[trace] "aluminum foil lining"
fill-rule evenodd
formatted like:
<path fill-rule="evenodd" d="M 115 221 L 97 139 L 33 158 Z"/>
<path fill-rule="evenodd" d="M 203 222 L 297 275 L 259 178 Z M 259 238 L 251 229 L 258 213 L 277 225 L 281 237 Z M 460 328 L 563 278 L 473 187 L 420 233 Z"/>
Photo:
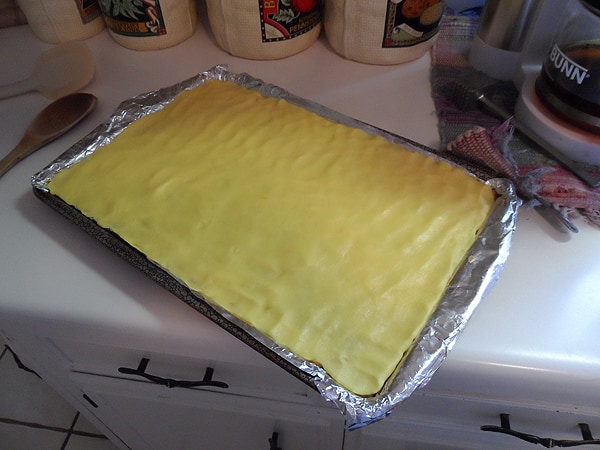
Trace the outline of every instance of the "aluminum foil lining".
<path fill-rule="evenodd" d="M 370 397 L 361 397 L 340 386 L 319 366 L 299 357 L 217 305 L 209 304 L 221 317 L 242 329 L 262 345 L 304 373 L 323 398 L 334 403 L 345 416 L 348 430 L 356 429 L 385 418 L 396 406 L 429 381 L 446 357 L 477 306 L 498 278 L 508 256 L 517 213 L 520 202 L 510 181 L 503 179 L 484 180 L 498 193 L 497 202 L 488 222 L 470 251 L 466 261 L 456 274 L 436 310 L 415 342 L 413 347 L 378 394 Z M 48 192 L 47 185 L 56 173 L 87 157 L 100 147 L 110 142 L 132 122 L 150 113 L 160 110 L 182 91 L 196 88 L 211 79 L 227 80 L 257 91 L 264 95 L 283 99 L 334 121 L 378 135 L 420 153 L 432 155 L 426 148 L 414 142 L 351 118 L 308 100 L 296 96 L 279 87 L 266 83 L 247 74 L 237 74 L 220 65 L 175 85 L 135 97 L 122 103 L 108 121 L 97 128 L 32 178 L 34 189 Z M 196 293 L 200 302 L 210 302 L 200 293 Z"/>

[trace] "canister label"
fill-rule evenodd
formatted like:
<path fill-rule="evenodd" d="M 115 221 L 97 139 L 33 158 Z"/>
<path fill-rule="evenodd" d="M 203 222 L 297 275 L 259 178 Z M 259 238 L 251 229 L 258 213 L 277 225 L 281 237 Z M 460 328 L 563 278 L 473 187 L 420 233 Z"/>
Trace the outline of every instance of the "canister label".
<path fill-rule="evenodd" d="M 444 4 L 443 0 L 388 0 L 385 29 L 381 48 L 408 47 L 426 41 L 432 37 L 437 33 L 439 24 L 443 14 Z"/>
<path fill-rule="evenodd" d="M 99 17 L 101 13 L 99 5 L 97 0 L 74 0 L 78 10 L 83 23 L 85 24 L 90 22 Z"/>
<path fill-rule="evenodd" d="M 160 5 L 159 0 L 139 0 L 135 1 L 115 0 L 99 0 L 100 7 L 104 16 L 107 27 L 116 34 L 139 37 L 165 35 L 167 33 Z"/>
<path fill-rule="evenodd" d="M 281 41 L 293 38 L 309 31 L 319 24 L 321 20 L 321 12 L 319 4 L 319 0 L 259 0 L 259 4 L 261 19 L 262 42 L 266 42 Z"/>

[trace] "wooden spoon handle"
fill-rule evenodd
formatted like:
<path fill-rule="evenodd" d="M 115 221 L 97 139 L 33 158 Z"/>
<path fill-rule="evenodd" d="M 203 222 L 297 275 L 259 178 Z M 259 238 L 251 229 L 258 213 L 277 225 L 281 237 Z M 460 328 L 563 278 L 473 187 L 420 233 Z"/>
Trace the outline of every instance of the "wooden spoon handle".
<path fill-rule="evenodd" d="M 41 146 L 39 142 L 35 142 L 29 139 L 28 140 L 26 135 L 21 141 L 10 153 L 0 160 L 0 178 L 9 170 L 22 160 L 31 154 Z"/>

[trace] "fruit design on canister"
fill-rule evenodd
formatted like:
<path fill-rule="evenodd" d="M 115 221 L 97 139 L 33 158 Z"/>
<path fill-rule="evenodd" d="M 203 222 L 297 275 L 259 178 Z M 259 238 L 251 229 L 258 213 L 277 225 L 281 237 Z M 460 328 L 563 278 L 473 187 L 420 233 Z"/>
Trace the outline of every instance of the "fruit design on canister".
<path fill-rule="evenodd" d="M 301 13 L 307 13 L 311 11 L 318 6 L 318 0 L 291 0 L 291 9 L 296 12 Z"/>
<path fill-rule="evenodd" d="M 401 11 L 404 16 L 409 19 L 414 19 L 419 18 L 421 23 L 425 25 L 433 23 L 440 18 L 443 11 L 443 3 L 439 0 L 403 0 Z M 400 1 L 396 1 L 398 4 Z"/>
<path fill-rule="evenodd" d="M 433 36 L 436 32 L 444 10 L 444 4 L 443 0 L 388 0 L 388 8 L 386 22 L 386 30 L 383 42 L 383 47 L 387 47 L 410 46 L 427 40 Z"/>
<path fill-rule="evenodd" d="M 261 25 L 263 42 L 279 41 L 293 38 L 309 31 L 321 23 L 321 13 L 319 0 L 259 0 L 261 16 Z"/>

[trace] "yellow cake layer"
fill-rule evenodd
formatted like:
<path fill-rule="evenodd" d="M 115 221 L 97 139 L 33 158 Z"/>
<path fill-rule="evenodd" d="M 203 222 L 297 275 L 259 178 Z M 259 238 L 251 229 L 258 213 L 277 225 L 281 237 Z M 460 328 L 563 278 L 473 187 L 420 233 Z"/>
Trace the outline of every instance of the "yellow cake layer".
<path fill-rule="evenodd" d="M 281 100 L 268 98 L 230 82 L 211 80 L 195 89 L 184 92 L 162 110 L 134 122 L 112 142 L 79 163 L 57 174 L 48 186 L 50 191 L 109 229 L 197 291 L 305 359 L 321 365 L 337 382 L 358 395 L 376 394 L 395 369 L 434 310 L 492 208 L 496 196 L 488 186 L 448 164 L 411 151 L 359 130 L 338 124 Z"/>

